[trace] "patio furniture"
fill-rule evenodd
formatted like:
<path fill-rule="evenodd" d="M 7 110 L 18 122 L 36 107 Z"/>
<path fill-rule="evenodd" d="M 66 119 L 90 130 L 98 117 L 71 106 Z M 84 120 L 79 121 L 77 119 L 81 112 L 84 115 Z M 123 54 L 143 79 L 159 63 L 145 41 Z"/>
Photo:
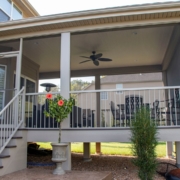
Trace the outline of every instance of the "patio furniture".
<path fill-rule="evenodd" d="M 72 112 L 70 114 L 70 127 L 74 128 L 75 127 L 82 127 L 81 118 L 82 120 L 82 109 L 80 107 L 74 106 L 73 105 Z"/>
<path fill-rule="evenodd" d="M 94 127 L 94 115 L 93 110 L 89 109 L 83 109 L 83 127 Z"/>
<path fill-rule="evenodd" d="M 59 126 L 57 122 L 56 122 L 54 118 L 46 117 L 44 114 L 44 110 L 48 111 L 48 105 L 46 102 L 44 105 L 40 106 L 33 105 L 33 109 L 31 113 L 28 112 L 28 117 L 26 117 L 26 127 L 33 128 L 33 127 L 40 128 L 58 128 Z M 88 109 L 87 112 L 87 116 L 86 118 L 86 113 L 82 114 L 87 110 L 80 109 L 82 108 L 75 106 L 74 105 L 72 111 L 70 114 L 70 127 L 74 128 L 78 127 L 82 127 L 83 125 L 85 128 L 87 123 L 87 127 L 94 127 L 94 114 L 92 110 Z"/>
<path fill-rule="evenodd" d="M 133 119 L 134 118 L 134 114 L 139 108 L 143 106 L 143 97 L 139 95 L 129 95 L 125 97 L 125 109 L 126 119 L 129 120 Z"/>
<path fill-rule="evenodd" d="M 119 109 L 116 109 L 115 106 L 114 102 L 112 101 L 111 100 L 110 105 L 111 110 L 113 117 L 114 121 L 120 121 L 119 122 L 119 124 L 117 124 L 114 122 L 113 121 L 113 126 L 115 126 L 115 123 L 117 127 L 117 125 L 120 126 L 124 126 L 125 124 L 124 125 L 125 115 L 124 114 L 120 114 L 120 113 Z"/>

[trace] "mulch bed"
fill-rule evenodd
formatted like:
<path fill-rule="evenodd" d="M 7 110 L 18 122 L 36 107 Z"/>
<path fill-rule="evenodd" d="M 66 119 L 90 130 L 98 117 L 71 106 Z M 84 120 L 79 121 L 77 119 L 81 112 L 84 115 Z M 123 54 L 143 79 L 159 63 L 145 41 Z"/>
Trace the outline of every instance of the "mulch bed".
<path fill-rule="evenodd" d="M 72 170 L 83 171 L 111 171 L 113 176 L 113 180 L 139 180 L 137 173 L 137 167 L 134 166 L 131 161 L 133 157 L 127 156 L 107 155 L 100 155 L 102 156 L 96 155 L 91 155 L 93 161 L 89 162 L 83 162 L 83 155 L 81 154 L 72 153 Z M 28 155 L 28 162 L 41 163 L 52 163 L 51 159 L 51 155 L 44 156 L 40 155 Z M 175 164 L 175 160 L 171 159 L 163 158 L 158 158 L 158 162 L 165 162 L 173 164 Z M 54 169 L 55 166 L 48 166 L 38 167 L 30 165 L 29 164 L 28 168 L 39 168 L 50 169 Z M 161 165 L 158 167 L 158 171 L 165 172 L 166 170 L 166 165 Z M 166 179 L 161 176 L 157 174 L 154 178 L 155 179 L 162 180 Z M 174 168 L 170 166 L 168 170 L 174 169 Z"/>

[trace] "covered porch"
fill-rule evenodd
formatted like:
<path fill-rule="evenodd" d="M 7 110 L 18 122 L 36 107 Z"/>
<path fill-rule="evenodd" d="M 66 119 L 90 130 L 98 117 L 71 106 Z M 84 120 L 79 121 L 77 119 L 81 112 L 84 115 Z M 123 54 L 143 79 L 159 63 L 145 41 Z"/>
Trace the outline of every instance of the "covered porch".
<path fill-rule="evenodd" d="M 170 126 L 178 126 L 180 123 L 179 105 L 180 107 L 179 93 L 178 70 L 174 69 L 178 66 L 178 58 L 179 54 L 178 49 L 180 45 L 178 40 L 180 36 L 180 26 L 177 24 L 168 24 L 164 25 L 157 25 L 126 28 L 115 28 L 91 31 L 86 31 L 74 33 L 63 33 L 55 35 L 50 35 L 25 38 L 21 40 L 1 41 L 1 52 L 11 53 L 19 50 L 22 45 L 22 56 L 21 77 L 18 83 L 21 89 L 26 84 L 26 95 L 25 120 L 24 124 L 26 128 L 38 128 L 42 129 L 49 128 L 57 128 L 58 126 L 54 120 L 45 117 L 43 111 L 49 109 L 45 97 L 45 93 L 38 93 L 38 80 L 44 79 L 60 78 L 61 90 L 54 94 L 54 99 L 59 92 L 65 97 L 73 96 L 76 101 L 76 105 L 73 109 L 71 114 L 69 120 L 64 122 L 64 128 L 113 128 L 122 127 L 126 128 L 130 126 L 131 122 L 134 118 L 134 113 L 142 106 L 148 108 L 151 114 L 151 118 L 156 122 L 157 126 L 169 127 Z M 110 88 L 106 89 L 101 87 L 101 76 L 125 74 L 133 74 L 156 73 L 158 72 L 162 73 L 162 84 L 158 87 L 159 84 L 153 83 L 150 85 L 142 85 L 137 87 L 120 89 Z M 95 86 L 93 90 L 70 91 L 70 81 L 71 77 L 86 77 L 89 76 L 95 76 Z M 92 51 L 96 51 L 96 54 L 100 53 L 102 57 L 112 59 L 112 61 L 105 62 L 97 60 L 99 63 L 98 67 L 91 58 L 87 59 L 92 55 Z M 15 65 L 6 65 L 9 59 L 5 59 L 2 55 L 1 62 L 7 66 L 8 71 L 15 69 Z M 10 76 L 11 83 L 7 84 L 4 89 L 15 84 L 14 75 Z M 9 92 L 2 91 L 9 97 Z M 81 63 L 84 60 L 89 62 Z"/>
<path fill-rule="evenodd" d="M 68 142 L 76 141 L 83 142 L 128 141 L 130 132 L 129 127 L 134 118 L 134 113 L 142 106 L 150 110 L 152 119 L 157 125 L 160 132 L 159 136 L 162 141 L 175 141 L 180 142 L 179 136 L 180 120 L 179 110 L 180 106 L 179 97 L 180 80 L 178 79 L 179 73 L 180 39 L 179 12 L 176 6 L 167 6 L 168 11 L 157 6 L 152 10 L 151 8 L 146 11 L 142 11 L 142 6 L 139 10 L 131 8 L 129 9 L 130 15 L 124 14 L 124 9 L 108 10 L 105 14 L 102 10 L 95 18 L 95 12 L 89 14 L 84 12 L 80 15 L 74 13 L 69 16 L 63 15 L 56 17 L 44 17 L 42 19 L 35 18 L 31 20 L 7 23 L 9 27 L 7 31 L 0 25 L 2 34 L 0 36 L 0 63 L 6 65 L 8 70 L 13 72 L 8 80 L 8 85 L 17 91 L 23 84 L 20 80 L 20 75 L 25 76 L 31 83 L 26 87 L 25 102 L 25 113 L 23 126 L 21 128 L 25 130 L 27 134 L 27 141 L 50 141 L 55 140 L 58 126 L 53 119 L 44 117 L 43 111 L 48 107 L 44 98 L 46 93 L 38 93 L 38 80 L 45 79 L 60 78 L 61 89 L 60 92 L 54 93 L 54 97 L 59 93 L 67 99 L 72 95 L 75 97 L 76 105 L 73 109 L 69 119 L 64 121 L 62 125 L 63 130 L 62 137 L 63 141 Z M 141 87 L 118 89 L 101 89 L 100 78 L 102 76 L 124 74 L 156 73 L 157 72 L 162 72 L 164 87 Z M 70 77 L 85 77 L 88 76 L 95 76 L 95 90 L 71 91 L 70 86 Z M 91 61 L 80 64 L 84 60 L 81 56 L 89 57 L 93 50 L 97 53 L 102 53 L 102 57 L 111 58 L 112 62 L 101 62 L 98 67 Z M 12 59 L 6 62 L 4 53 L 12 53 L 15 51 L 19 51 L 19 67 L 11 64 Z M 69 157 L 66 168 L 70 170 L 70 149 L 68 149 Z M 3 93 L 7 94 L 7 83 L 3 89 Z M 102 94 L 109 98 L 105 100 L 101 99 Z M 14 74 L 16 74 L 16 82 L 14 87 Z M 79 16 L 84 16 L 87 18 L 79 19 Z M 48 136 L 43 136 L 45 132 Z M 178 161 L 180 164 L 180 159 L 178 156 Z"/>

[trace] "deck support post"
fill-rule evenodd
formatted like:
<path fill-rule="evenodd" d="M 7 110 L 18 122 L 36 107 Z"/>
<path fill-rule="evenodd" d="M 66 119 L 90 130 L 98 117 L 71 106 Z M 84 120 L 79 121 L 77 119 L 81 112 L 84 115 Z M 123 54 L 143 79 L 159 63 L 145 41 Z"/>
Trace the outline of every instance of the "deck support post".
<path fill-rule="evenodd" d="M 69 32 L 65 33 L 61 33 L 61 45 L 60 62 L 60 71 L 61 83 L 60 81 L 61 87 L 61 94 L 64 98 L 68 99 L 70 95 L 69 96 L 70 86 L 70 36 L 71 36 Z M 69 142 L 68 145 L 66 153 L 67 160 L 62 164 L 64 170 L 71 170 L 71 147 Z M 61 127 L 62 125 L 62 129 L 65 128 L 69 128 L 70 126 L 70 122 L 69 117 L 63 121 Z M 63 134 L 63 130 L 62 133 L 62 142 L 64 142 L 63 139 L 64 139 Z"/>
<path fill-rule="evenodd" d="M 102 155 L 101 148 L 101 143 L 100 142 L 96 142 L 96 152 L 94 152 L 98 155 Z"/>
<path fill-rule="evenodd" d="M 88 162 L 92 161 L 90 154 L 90 143 L 88 142 L 84 142 L 83 145 L 83 156 L 84 162 Z"/>
<path fill-rule="evenodd" d="M 166 157 L 168 158 L 172 158 L 173 156 L 172 152 L 173 154 L 173 142 L 168 142 L 170 141 L 166 142 Z"/>
<path fill-rule="evenodd" d="M 176 154 L 176 164 L 180 169 L 180 142 L 175 142 Z"/>
<path fill-rule="evenodd" d="M 100 112 L 100 94 L 98 91 L 96 94 L 96 115 L 97 127 L 101 127 L 101 123 L 100 118 L 101 117 Z M 101 89 L 100 76 L 101 75 L 96 75 L 95 78 L 95 90 L 99 90 Z M 100 155 L 101 153 L 101 144 L 102 143 L 98 142 L 96 144 L 96 151 L 95 153 Z"/>

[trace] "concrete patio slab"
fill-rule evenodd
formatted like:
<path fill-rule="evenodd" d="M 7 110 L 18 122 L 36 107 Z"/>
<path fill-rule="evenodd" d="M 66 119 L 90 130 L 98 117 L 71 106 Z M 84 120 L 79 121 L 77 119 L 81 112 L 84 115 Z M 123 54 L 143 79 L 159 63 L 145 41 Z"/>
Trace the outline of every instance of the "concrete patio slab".
<path fill-rule="evenodd" d="M 34 169 L 27 169 L 23 170 L 13 173 L 0 177 L 1 180 L 45 180 L 43 179 L 50 180 L 112 180 L 112 177 L 111 172 L 101 171 L 101 172 L 75 171 L 70 171 L 65 174 L 60 176 L 52 174 L 52 170 L 50 169 L 36 168 L 32 168 Z"/>

